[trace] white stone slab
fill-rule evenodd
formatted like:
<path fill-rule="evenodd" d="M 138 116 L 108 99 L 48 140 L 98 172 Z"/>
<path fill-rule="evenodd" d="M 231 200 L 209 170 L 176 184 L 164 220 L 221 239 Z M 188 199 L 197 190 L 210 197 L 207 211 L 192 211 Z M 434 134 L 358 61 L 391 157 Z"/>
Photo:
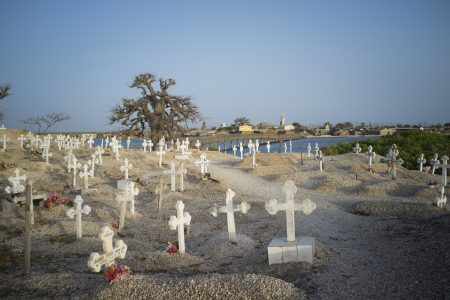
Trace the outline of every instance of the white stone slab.
<path fill-rule="evenodd" d="M 282 238 L 278 237 L 274 238 L 268 247 L 268 253 L 269 265 L 274 264 L 279 264 L 291 262 L 305 262 L 312 263 L 315 252 L 315 239 L 312 237 L 305 237 L 296 238 L 295 241 L 288 242 L 286 238 Z"/>

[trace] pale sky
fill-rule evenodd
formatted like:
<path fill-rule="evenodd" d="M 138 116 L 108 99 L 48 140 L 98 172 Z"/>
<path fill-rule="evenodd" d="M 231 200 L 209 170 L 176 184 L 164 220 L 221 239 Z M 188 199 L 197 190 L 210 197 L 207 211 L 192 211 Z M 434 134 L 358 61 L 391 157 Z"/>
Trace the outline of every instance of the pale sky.
<path fill-rule="evenodd" d="M 0 108 L 5 114 L 4 125 L 9 128 L 26 127 L 20 120 L 50 112 L 66 112 L 73 120 L 56 125 L 53 130 L 80 131 L 101 131 L 118 128 L 109 124 L 110 109 L 124 97 L 138 96 L 138 92 L 128 87 L 134 76 L 145 71 L 178 81 L 173 94 L 192 97 L 209 126 L 232 122 L 236 117 L 245 116 L 254 124 L 266 121 L 278 124 L 281 113 L 285 113 L 287 123 L 296 122 L 307 125 L 327 122 L 418 123 L 444 123 L 450 121 L 450 1 L 444 0 L 312 1 L 37 1 L 1 0 L 0 5 L 0 84 L 8 82 L 13 86 L 13 95 L 0 102 Z"/>

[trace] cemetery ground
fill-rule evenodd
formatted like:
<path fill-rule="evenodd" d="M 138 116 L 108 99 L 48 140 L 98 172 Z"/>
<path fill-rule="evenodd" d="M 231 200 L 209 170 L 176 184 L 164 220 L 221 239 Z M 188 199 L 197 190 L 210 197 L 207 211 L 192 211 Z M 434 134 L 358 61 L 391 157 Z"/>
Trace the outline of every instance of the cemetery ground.
<path fill-rule="evenodd" d="M 431 180 L 440 181 L 440 177 L 398 167 L 396 181 L 386 174 L 387 166 L 378 155 L 374 160 L 372 173 L 367 172 L 367 163 L 364 154 L 346 154 L 325 158 L 323 173 L 319 171 L 318 162 L 304 154 L 257 154 L 257 168 L 253 170 L 251 156 L 242 160 L 219 152 L 208 152 L 210 180 L 201 180 L 199 170 L 194 164 L 202 152 L 195 150 L 185 165 L 188 169 L 183 192 L 170 192 L 170 177 L 163 176 L 162 211 L 158 212 L 160 177 L 155 173 L 169 169 L 173 155 L 170 151 L 164 156 L 163 167 L 159 167 L 157 153 L 123 149 L 117 162 L 109 149 L 105 150 L 102 166 L 96 166 L 96 176 L 89 181 L 90 188 L 96 189 L 82 195 L 84 202 L 91 207 L 91 214 L 82 216 L 83 237 L 77 240 L 75 222 L 66 215 L 68 207 L 63 205 L 48 209 L 37 203 L 31 237 L 31 275 L 23 275 L 25 207 L 0 212 L 0 298 L 23 299 L 47 298 L 110 299 L 146 298 L 151 299 L 299 299 L 309 298 L 372 299 L 389 298 L 416 299 L 442 299 L 450 297 L 450 216 L 448 208 L 439 208 L 432 204 L 439 190 L 428 185 Z M 101 273 L 91 273 L 86 264 L 91 252 L 101 252 L 102 243 L 98 237 L 101 228 L 119 220 L 119 205 L 116 201 L 116 181 L 124 178 L 120 168 L 125 157 L 134 165 L 128 174 L 140 191 L 136 199 L 134 215 L 127 214 L 124 230 L 115 233 L 114 238 L 123 240 L 128 246 L 126 257 L 115 262 L 131 268 L 133 274 L 109 285 Z M 316 256 L 312 265 L 305 262 L 268 265 L 267 248 L 273 237 L 286 236 L 286 217 L 283 211 L 269 216 L 264 203 L 274 198 L 283 200 L 282 185 L 290 178 L 299 189 L 294 197 L 297 203 L 309 198 L 318 205 L 311 215 L 295 212 L 296 233 L 316 238 Z M 65 152 L 54 149 L 48 166 L 39 154 L 32 154 L 19 148 L 16 136 L 1 157 L 0 180 L 1 198 L 6 199 L 7 178 L 18 168 L 34 183 L 34 194 L 55 191 L 65 197 L 74 198 L 77 194 L 70 194 L 71 174 L 66 171 Z M 224 205 L 228 187 L 235 192 L 234 203 L 238 204 L 245 199 L 252 207 L 246 214 L 235 213 L 237 243 L 228 242 L 226 214 L 213 217 L 208 210 L 215 204 Z M 167 254 L 168 241 L 175 242 L 178 232 L 169 229 L 169 216 L 176 215 L 175 204 L 181 199 L 192 218 L 186 238 L 186 253 Z M 79 161 L 86 162 L 94 150 L 85 149 L 73 150 Z M 78 186 L 82 186 L 82 180 L 78 178 Z"/>

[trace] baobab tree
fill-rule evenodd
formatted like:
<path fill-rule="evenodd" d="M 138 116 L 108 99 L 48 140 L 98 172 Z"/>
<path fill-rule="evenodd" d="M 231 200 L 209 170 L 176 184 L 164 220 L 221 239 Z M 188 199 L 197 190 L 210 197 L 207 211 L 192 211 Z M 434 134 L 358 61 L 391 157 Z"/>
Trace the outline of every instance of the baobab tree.
<path fill-rule="evenodd" d="M 141 95 L 138 99 L 129 99 L 125 98 L 112 109 L 112 114 L 110 118 L 111 124 L 118 123 L 126 127 L 128 131 L 138 130 L 141 136 L 146 128 L 150 128 L 150 137 L 154 145 L 164 136 L 169 139 L 174 137 L 174 133 L 182 129 L 182 125 L 189 121 L 194 122 L 200 119 L 200 114 L 196 105 L 192 103 L 191 98 L 172 95 L 169 94 L 169 88 L 176 84 L 175 80 L 171 79 L 165 80 L 159 77 L 159 90 L 155 90 L 154 86 L 157 79 L 155 75 L 147 73 L 136 76 L 130 87 L 140 89 Z"/>

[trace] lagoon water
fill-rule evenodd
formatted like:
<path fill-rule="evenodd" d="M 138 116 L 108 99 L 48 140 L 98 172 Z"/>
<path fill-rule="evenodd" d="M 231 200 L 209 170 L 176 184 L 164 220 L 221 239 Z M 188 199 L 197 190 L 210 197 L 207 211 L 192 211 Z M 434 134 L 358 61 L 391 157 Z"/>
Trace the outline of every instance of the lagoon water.
<path fill-rule="evenodd" d="M 353 142 L 379 138 L 379 136 L 347 136 L 341 137 L 332 136 L 328 137 L 310 137 L 296 140 L 292 140 L 292 152 L 307 152 L 307 146 L 309 142 L 312 148 L 311 152 L 314 152 L 315 143 L 317 142 L 319 147 L 322 148 L 326 146 L 333 145 L 340 143 L 353 143 Z M 130 144 L 130 148 L 141 148 L 143 139 L 132 139 Z M 279 152 L 279 143 L 271 143 L 270 153 Z M 267 152 L 265 143 L 261 143 L 259 148 L 260 152 Z M 227 153 L 232 153 L 232 152 L 229 142 L 227 145 Z M 94 145 L 97 146 L 101 144 L 101 140 L 96 139 Z M 126 147 L 126 139 L 122 139 L 121 143 L 123 147 Z M 192 147 L 195 142 L 195 137 L 191 139 L 190 147 Z M 287 150 L 289 153 L 289 141 L 287 141 Z M 282 152 L 284 152 L 284 142 L 282 145 Z M 247 144 L 247 140 L 244 144 L 245 148 Z M 239 155 L 239 149 L 236 154 Z"/>

